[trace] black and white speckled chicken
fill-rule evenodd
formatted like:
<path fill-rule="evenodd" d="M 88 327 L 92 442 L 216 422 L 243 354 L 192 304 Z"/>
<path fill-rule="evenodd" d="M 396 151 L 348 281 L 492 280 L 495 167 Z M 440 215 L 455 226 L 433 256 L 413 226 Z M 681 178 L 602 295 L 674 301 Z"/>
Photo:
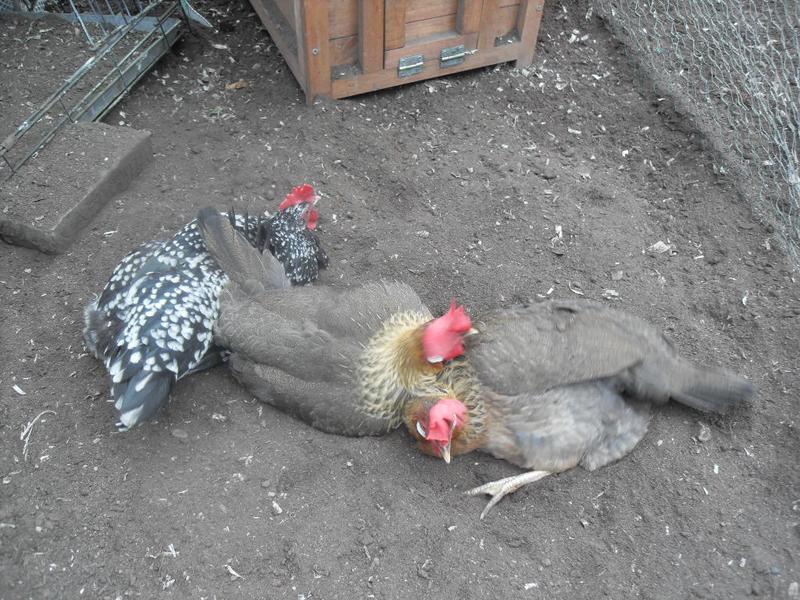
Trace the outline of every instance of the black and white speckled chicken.
<path fill-rule="evenodd" d="M 153 417 L 167 401 L 173 385 L 179 378 L 215 365 L 223 358 L 223 352 L 213 344 L 212 326 L 217 317 L 220 293 L 229 279 L 208 253 L 194 219 L 167 241 L 156 241 L 145 243 L 123 259 L 116 268 L 100 296 L 86 307 L 84 337 L 88 348 L 106 367 L 111 377 L 111 398 L 120 414 L 119 429 L 126 430 Z M 264 216 L 230 215 L 231 222 L 259 252 L 267 248 L 281 261 L 291 282 L 295 284 L 307 284 L 318 278 L 319 268 L 327 265 L 327 258 L 314 232 L 318 221 L 318 213 L 314 207 L 317 198 L 312 187 L 308 184 L 295 188 L 281 204 L 277 213 L 270 217 Z"/>
<path fill-rule="evenodd" d="M 313 207 L 318 199 L 312 187 L 306 184 L 294 189 L 280 204 L 278 214 L 273 218 L 266 221 L 264 227 L 264 238 L 269 250 L 282 264 L 289 280 L 295 285 L 309 283 L 318 278 L 319 268 L 327 266 L 328 258 L 321 246 L 315 233 L 319 217 L 318 213 Z"/>

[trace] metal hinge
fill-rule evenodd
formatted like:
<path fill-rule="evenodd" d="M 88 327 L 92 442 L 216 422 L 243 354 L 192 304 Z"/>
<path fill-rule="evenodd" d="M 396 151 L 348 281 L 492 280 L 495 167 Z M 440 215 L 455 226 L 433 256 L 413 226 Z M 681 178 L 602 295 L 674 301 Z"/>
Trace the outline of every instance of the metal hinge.
<path fill-rule="evenodd" d="M 466 52 L 464 43 L 459 45 L 442 49 L 440 56 L 440 66 L 442 68 L 455 66 L 461 64 L 465 61 L 467 55 L 473 54 L 477 52 L 477 48 Z"/>
<path fill-rule="evenodd" d="M 405 57 L 400 59 L 398 65 L 398 77 L 407 77 L 422 72 L 424 64 L 424 55 L 420 54 Z"/>

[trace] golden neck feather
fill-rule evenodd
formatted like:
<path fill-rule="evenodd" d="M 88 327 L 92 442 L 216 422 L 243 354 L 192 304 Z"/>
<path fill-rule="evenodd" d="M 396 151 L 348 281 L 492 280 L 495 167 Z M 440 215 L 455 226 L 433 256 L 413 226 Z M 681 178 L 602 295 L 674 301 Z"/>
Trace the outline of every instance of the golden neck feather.
<path fill-rule="evenodd" d="M 389 418 L 395 427 L 401 422 L 404 403 L 412 397 L 433 394 L 438 390 L 437 379 L 442 370 L 441 366 L 431 364 L 425 359 L 422 347 L 422 336 L 431 316 L 415 312 L 393 314 L 384 324 L 379 332 L 372 337 L 361 356 L 358 372 L 360 391 L 364 407 L 369 414 L 382 418 Z"/>
<path fill-rule="evenodd" d="M 467 409 L 467 417 L 465 426 L 460 429 L 454 437 L 451 452 L 453 456 L 474 450 L 482 445 L 486 435 L 489 420 L 484 399 L 484 392 L 475 373 L 466 357 L 461 357 L 447 365 L 440 377 L 440 382 L 446 391 L 444 397 L 453 397 L 463 402 Z"/>

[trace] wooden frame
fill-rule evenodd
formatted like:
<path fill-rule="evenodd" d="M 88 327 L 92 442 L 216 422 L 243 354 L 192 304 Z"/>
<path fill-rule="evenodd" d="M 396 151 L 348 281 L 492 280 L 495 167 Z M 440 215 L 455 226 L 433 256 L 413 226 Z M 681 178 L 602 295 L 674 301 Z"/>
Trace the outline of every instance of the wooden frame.
<path fill-rule="evenodd" d="M 530 65 L 533 60 L 544 0 L 249 0 L 304 91 L 309 104 L 319 96 L 341 98 L 512 60 L 519 67 Z M 462 47 L 466 50 L 463 60 L 444 63 L 443 52 Z M 416 72 L 402 59 L 406 59 L 422 70 Z"/>

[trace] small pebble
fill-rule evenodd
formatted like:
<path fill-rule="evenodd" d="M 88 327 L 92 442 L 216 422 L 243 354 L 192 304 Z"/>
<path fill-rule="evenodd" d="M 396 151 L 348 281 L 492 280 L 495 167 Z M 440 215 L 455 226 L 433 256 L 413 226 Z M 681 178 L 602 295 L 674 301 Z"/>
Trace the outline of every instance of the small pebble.
<path fill-rule="evenodd" d="M 178 428 L 176 428 L 171 431 L 171 434 L 175 437 L 179 439 L 184 440 L 188 438 L 188 434 L 185 430 Z"/>
<path fill-rule="evenodd" d="M 431 579 L 431 572 L 433 568 L 433 564 L 431 560 L 427 558 L 422 564 L 417 566 L 417 572 L 418 576 L 422 578 L 427 580 Z"/>
<path fill-rule="evenodd" d="M 711 431 L 708 425 L 704 424 L 706 423 L 699 422 L 699 431 L 697 435 L 698 441 L 705 443 L 711 439 Z"/>

